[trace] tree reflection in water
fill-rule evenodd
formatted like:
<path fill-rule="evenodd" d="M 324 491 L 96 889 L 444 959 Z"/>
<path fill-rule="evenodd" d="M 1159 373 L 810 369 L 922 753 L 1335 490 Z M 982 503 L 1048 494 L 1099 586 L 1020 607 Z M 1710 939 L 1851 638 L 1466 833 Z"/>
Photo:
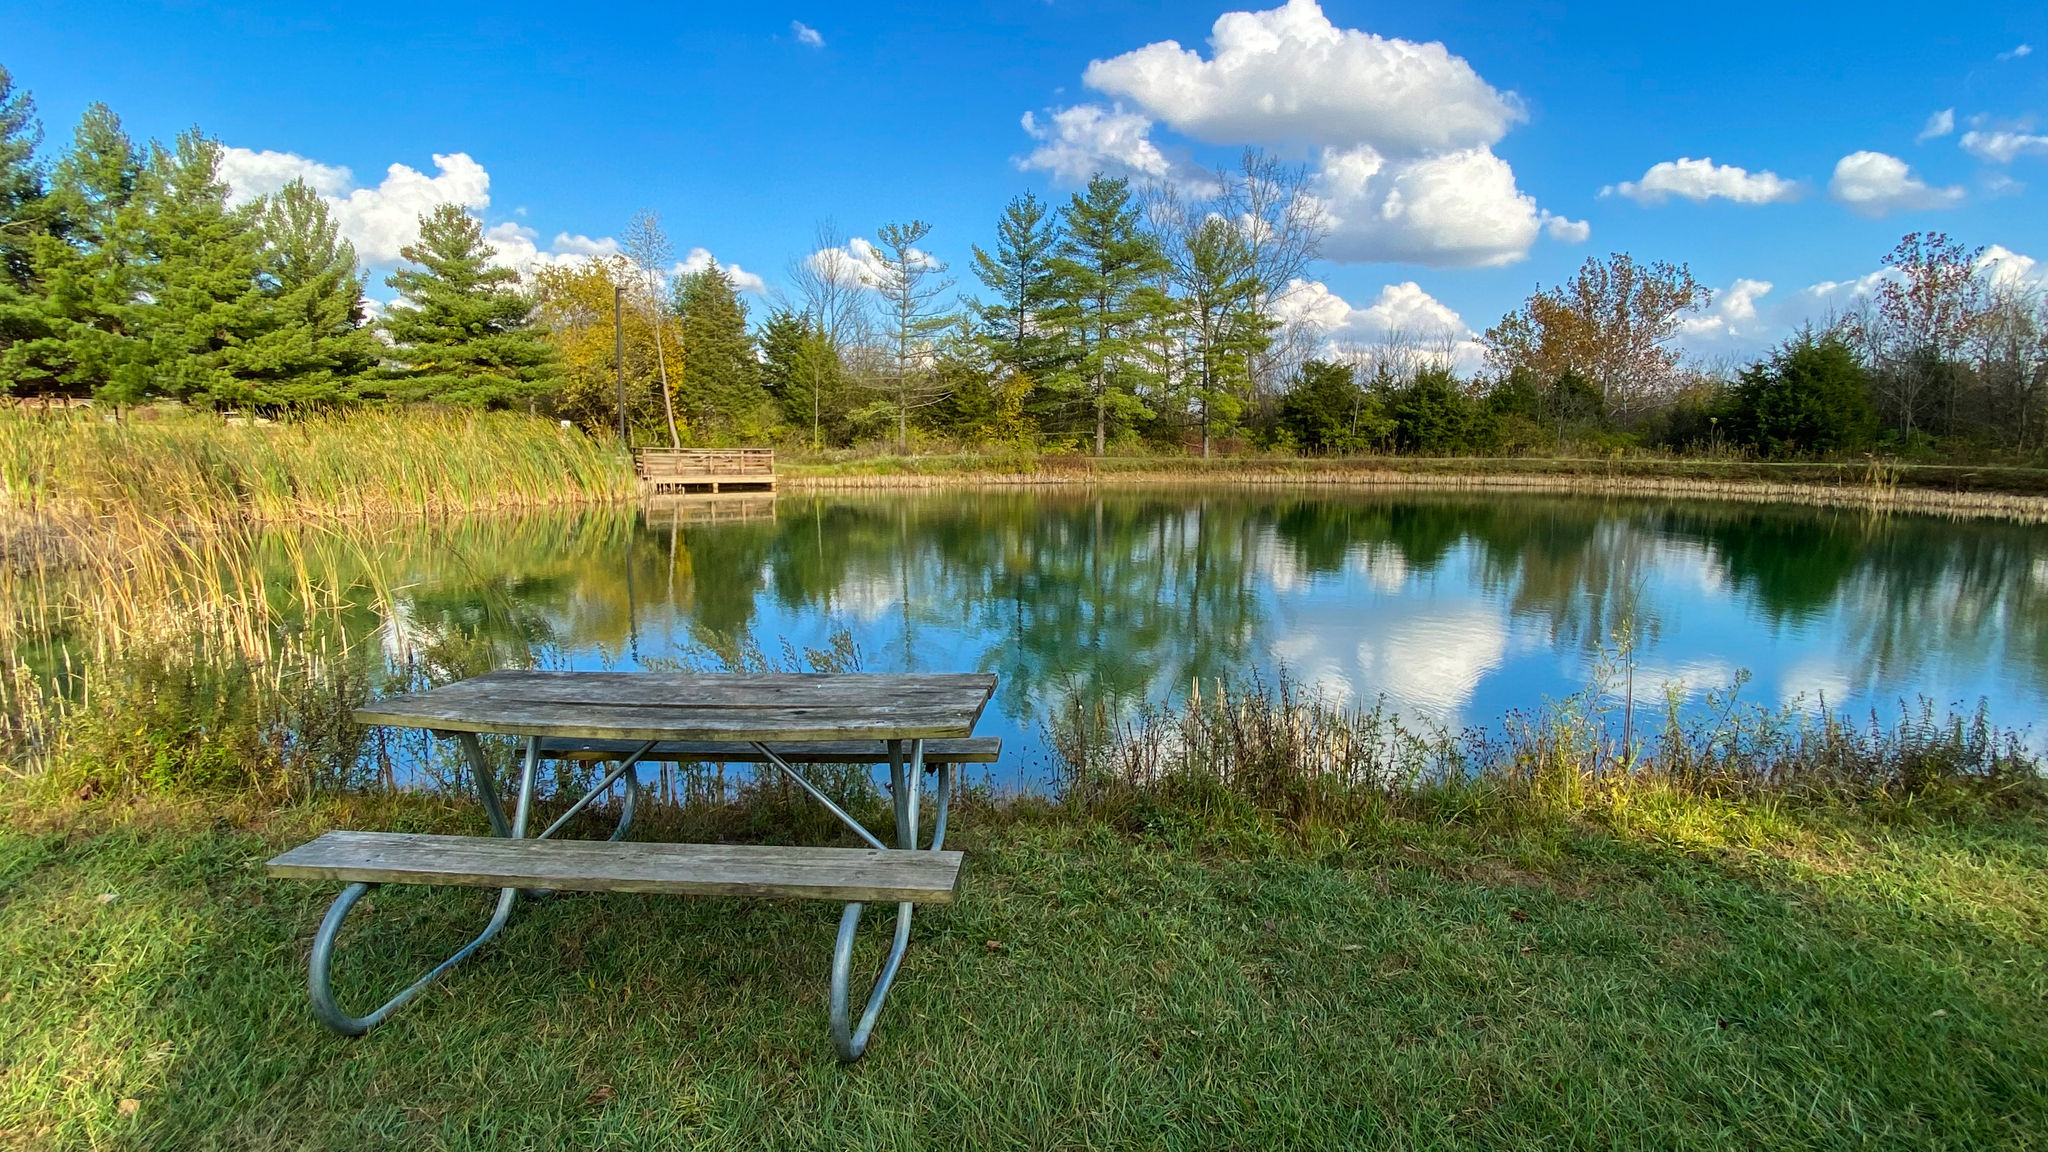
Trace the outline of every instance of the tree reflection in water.
<path fill-rule="evenodd" d="M 1783 697 L 1825 689 L 1835 704 L 1885 703 L 1898 694 L 1989 695 L 1995 715 L 2022 721 L 2042 704 L 2048 657 L 2048 533 L 2016 525 L 1785 507 L 1581 498 L 1357 492 L 1061 488 L 885 496 L 793 495 L 778 500 L 773 519 L 696 525 L 619 509 L 270 533 L 258 547 L 274 606 L 289 620 L 308 585 L 341 592 L 340 627 L 355 641 L 381 644 L 393 667 L 440 680 L 504 665 L 616 667 L 716 660 L 852 632 L 870 669 L 971 667 L 997 673 L 1008 730 L 1027 735 L 1046 707 L 1071 692 L 1113 708 L 1184 694 L 1189 684 L 1319 661 L 1337 689 L 1456 719 L 1493 721 L 1499 711 L 1578 686 L 1625 620 L 1633 623 L 1648 664 L 1756 672 L 1758 685 Z"/>

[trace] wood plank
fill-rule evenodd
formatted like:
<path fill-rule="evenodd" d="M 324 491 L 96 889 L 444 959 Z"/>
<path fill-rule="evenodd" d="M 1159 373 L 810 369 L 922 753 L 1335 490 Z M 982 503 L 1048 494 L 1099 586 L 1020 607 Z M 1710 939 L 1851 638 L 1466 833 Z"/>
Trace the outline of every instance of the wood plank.
<path fill-rule="evenodd" d="M 995 688 L 996 677 L 986 674 L 735 674 L 508 671 L 491 673 L 425 692 L 371 701 L 354 712 L 356 722 L 549 737 L 651 740 L 808 740 L 967 738 Z"/>
<path fill-rule="evenodd" d="M 885 741 L 817 741 L 801 743 L 770 743 L 771 750 L 791 763 L 886 763 L 889 755 Z M 708 762 L 763 763 L 767 762 L 751 743 L 728 741 L 664 741 L 643 758 L 649 762 Z M 549 758 L 598 761 L 619 759 L 638 750 L 646 741 L 554 738 L 542 742 L 542 756 Z M 1001 739 L 991 737 L 925 741 L 925 763 L 994 763 L 1000 759 Z"/>
<path fill-rule="evenodd" d="M 538 840 L 334 830 L 268 861 L 267 871 L 273 877 L 347 883 L 407 883 L 498 888 L 509 887 L 699 895 L 830 899 L 838 901 L 952 903 L 964 857 L 961 853 L 839 848 Z"/>

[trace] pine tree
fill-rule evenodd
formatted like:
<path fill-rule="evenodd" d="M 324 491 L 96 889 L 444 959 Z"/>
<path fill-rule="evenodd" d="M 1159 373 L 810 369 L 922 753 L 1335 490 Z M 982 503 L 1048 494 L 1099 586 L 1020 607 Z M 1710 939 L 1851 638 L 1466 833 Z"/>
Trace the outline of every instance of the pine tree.
<path fill-rule="evenodd" d="M 1168 304 L 1152 281 L 1164 263 L 1155 241 L 1138 227 L 1141 214 L 1125 179 L 1097 175 L 1063 210 L 1064 235 L 1052 265 L 1060 281 L 1060 300 L 1047 319 L 1073 341 L 1074 357 L 1058 378 L 1086 395 L 1094 414 L 1095 455 L 1105 454 L 1110 426 L 1124 426 L 1151 413 L 1138 393 L 1144 374 L 1138 346 L 1142 328 Z"/>
<path fill-rule="evenodd" d="M 1250 393 L 1253 361 L 1269 347 L 1275 323 L 1265 318 L 1258 309 L 1266 290 L 1256 271 L 1253 251 L 1236 225 L 1210 214 L 1181 234 L 1173 252 L 1173 278 L 1180 290 L 1180 307 L 1190 377 L 1199 414 L 1203 458 L 1210 457 L 1215 423 L 1235 421 Z"/>
<path fill-rule="evenodd" d="M 233 361 L 246 389 L 246 402 L 266 409 L 301 409 L 334 405 L 357 399 L 383 348 L 372 329 L 364 324 L 363 284 L 354 247 L 341 237 L 324 197 L 297 179 L 262 204 L 257 229 L 262 248 L 263 330 L 235 351 Z"/>
<path fill-rule="evenodd" d="M 972 301 L 969 307 L 979 323 L 988 354 L 1001 370 L 1024 379 L 1035 379 L 1055 365 L 1060 343 L 1046 325 L 1045 316 L 1057 303 L 1059 282 L 1052 263 L 1062 239 L 1058 220 L 1034 194 L 1027 193 L 1010 201 L 998 223 L 997 247 L 993 255 L 976 245 L 972 248 L 974 273 L 994 296 L 993 302 Z"/>
<path fill-rule="evenodd" d="M 102 104 L 88 107 L 74 133 L 74 144 L 52 171 L 47 205 L 47 230 L 31 237 L 30 272 L 38 291 L 21 318 L 32 330 L 7 349 L 0 370 L 18 391 L 114 396 L 141 394 L 150 375 L 146 346 L 136 338 L 137 311 L 148 306 L 143 300 L 141 219 L 136 195 L 144 174 L 141 158 L 115 115 Z"/>
<path fill-rule="evenodd" d="M 397 271 L 386 280 L 403 298 L 388 313 L 382 326 L 395 344 L 389 356 L 398 366 L 389 389 L 396 398 L 495 407 L 535 399 L 553 384 L 554 350 L 527 321 L 534 305 L 517 287 L 517 273 L 489 265 L 495 251 L 483 239 L 481 224 L 458 205 L 443 204 L 420 218 L 420 238 L 400 252 L 414 267 Z"/>
<path fill-rule="evenodd" d="M 877 230 L 879 273 L 876 289 L 881 298 L 888 362 L 882 386 L 897 426 L 899 452 L 909 452 L 908 428 L 911 411 L 941 403 L 945 397 L 942 380 L 932 370 L 932 340 L 951 326 L 954 318 L 940 308 L 938 301 L 954 282 L 943 277 L 948 268 L 917 247 L 929 234 L 931 225 L 918 219 L 905 223 L 890 223 Z"/>
<path fill-rule="evenodd" d="M 681 321 L 683 366 L 678 394 L 686 409 L 694 413 L 700 428 L 745 426 L 757 419 L 766 401 L 752 337 L 748 332 L 746 310 L 728 274 L 715 264 L 677 278 L 673 291 L 673 307 Z"/>
<path fill-rule="evenodd" d="M 50 223 L 45 174 L 35 155 L 42 138 L 31 95 L 15 91 L 9 71 L 0 66 L 0 366 L 11 346 L 46 331 L 36 299 L 38 291 L 33 262 L 36 237 L 48 234 Z M 0 381 L 11 378 L 0 372 Z"/>
<path fill-rule="evenodd" d="M 160 395 L 208 406 L 241 404 L 253 396 L 236 373 L 235 354 L 261 329 L 266 315 L 257 279 L 261 264 L 255 204 L 232 209 L 227 205 L 228 188 L 219 176 L 222 147 L 193 129 L 179 135 L 170 149 L 153 143 L 135 206 L 143 261 L 140 274 L 148 305 L 134 309 L 134 331 L 145 346 L 146 371 L 110 381 L 100 392 L 107 398 L 127 404 Z"/>
<path fill-rule="evenodd" d="M 844 411 L 842 372 L 828 337 L 807 313 L 781 309 L 770 315 L 760 332 L 762 386 L 781 405 L 786 423 L 807 430 L 813 450 L 821 448 L 830 431 L 835 436 Z"/>

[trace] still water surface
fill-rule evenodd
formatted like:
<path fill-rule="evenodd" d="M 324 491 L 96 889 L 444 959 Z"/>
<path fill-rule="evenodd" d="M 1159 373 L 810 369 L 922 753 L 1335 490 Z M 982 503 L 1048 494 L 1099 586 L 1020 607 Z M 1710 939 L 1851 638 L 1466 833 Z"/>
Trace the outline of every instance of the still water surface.
<path fill-rule="evenodd" d="M 368 620 L 391 655 L 485 640 L 505 659 L 554 668 L 661 668 L 758 651 L 775 660 L 850 634 L 868 671 L 985 670 L 1000 675 L 999 693 L 979 732 L 1007 740 L 999 784 L 1035 787 L 1048 772 L 1042 718 L 1068 693 L 1124 705 L 1183 697 L 1191 682 L 1285 673 L 1334 697 L 1450 724 L 1498 724 L 1505 713 L 1584 688 L 1625 629 L 1634 629 L 1638 694 L 1669 685 L 1695 700 L 1746 675 L 1745 699 L 1864 711 L 1925 695 L 1946 706 L 1987 700 L 2000 723 L 2029 726 L 2048 699 L 2048 530 L 2020 525 L 1786 507 L 1587 498 L 1207 491 L 959 492 L 894 496 L 801 495 L 751 501 L 752 518 L 705 524 L 699 506 L 472 520 L 411 532 L 378 560 L 395 606 Z"/>

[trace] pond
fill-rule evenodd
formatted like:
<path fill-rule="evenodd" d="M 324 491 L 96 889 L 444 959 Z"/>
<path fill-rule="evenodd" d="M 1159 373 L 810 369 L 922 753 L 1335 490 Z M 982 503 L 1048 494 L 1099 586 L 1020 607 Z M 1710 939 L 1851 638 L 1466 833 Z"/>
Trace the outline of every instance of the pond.
<path fill-rule="evenodd" d="M 1498 725 L 1506 713 L 1581 690 L 1607 670 L 1633 669 L 1636 697 L 1660 704 L 1667 689 L 1694 703 L 1743 679 L 1742 697 L 1766 704 L 1894 714 L 1901 699 L 1972 708 L 1981 698 L 2001 724 L 2029 726 L 2048 697 L 2048 530 L 2014 524 L 1785 506 L 1564 497 L 1224 489 L 994 490 L 888 495 L 803 494 L 392 526 L 347 548 L 382 594 L 351 613 L 349 628 L 394 662 L 419 658 L 462 671 L 479 663 L 578 668 L 659 668 L 790 661 L 849 637 L 866 671 L 984 670 L 1000 675 L 1000 691 L 979 733 L 1005 738 L 997 785 L 1041 787 L 1051 769 L 1043 720 L 1069 694 L 1119 707 L 1180 698 L 1192 684 L 1281 674 L 1336 699 L 1451 725 Z M 300 537 L 264 546 L 299 558 L 318 547 Z"/>

